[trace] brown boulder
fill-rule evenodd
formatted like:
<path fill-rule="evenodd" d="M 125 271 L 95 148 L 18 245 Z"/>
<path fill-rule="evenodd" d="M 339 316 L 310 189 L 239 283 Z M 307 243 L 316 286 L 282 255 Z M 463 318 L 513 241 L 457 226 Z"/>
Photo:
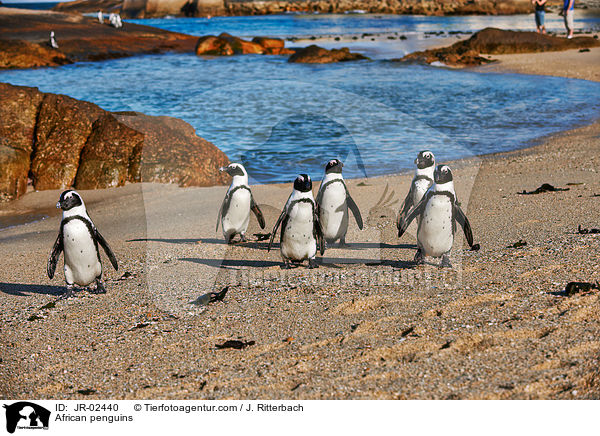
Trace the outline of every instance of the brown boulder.
<path fill-rule="evenodd" d="M 286 48 L 282 47 L 284 48 L 266 48 L 263 54 L 268 55 L 291 55 L 295 53 L 295 50 Z"/>
<path fill-rule="evenodd" d="M 266 49 L 272 49 L 283 48 L 285 44 L 284 40 L 282 39 L 277 38 L 259 37 L 254 37 L 251 41 L 258 44 L 261 46 Z"/>
<path fill-rule="evenodd" d="M 57 50 L 42 44 L 37 44 L 25 41 L 13 40 L 0 40 L 0 69 L 29 68 L 64 65 L 72 62 L 63 54 Z"/>
<path fill-rule="evenodd" d="M 75 189 L 93 189 L 123 186 L 127 181 L 134 182 L 139 182 L 139 166 L 141 151 L 144 141 L 144 134 L 123 124 L 112 113 L 106 113 L 93 124 L 92 132 L 86 143 L 82 153 L 75 181 Z"/>
<path fill-rule="evenodd" d="M 492 54 L 502 54 L 525 53 L 552 51 L 558 51 L 579 48 L 600 46 L 600 41 L 590 37 L 577 37 L 570 39 L 532 32 L 512 31 L 493 28 L 487 28 L 475 33 L 469 40 L 458 42 L 452 46 L 458 52 L 471 50 L 475 50 L 479 53 Z"/>
<path fill-rule="evenodd" d="M 263 46 L 255 42 L 247 41 L 237 37 L 231 35 L 227 33 L 221 33 L 219 36 L 220 39 L 227 41 L 232 48 L 235 54 L 263 54 L 264 50 Z"/>
<path fill-rule="evenodd" d="M 78 100 L 62 95 L 46 94 L 40 108 L 36 130 L 36 144 L 31 165 L 31 172 L 35 189 L 39 190 L 56 189 L 64 189 L 73 185 L 77 172 L 81 153 L 92 130 L 92 124 L 106 112 L 93 103 Z"/>
<path fill-rule="evenodd" d="M 210 186 L 228 183 L 226 175 L 218 171 L 219 168 L 228 164 L 228 157 L 213 144 L 197 136 L 193 127 L 182 120 L 164 116 L 150 116 L 139 113 L 133 113 L 122 114 L 116 113 L 115 117 L 120 122 L 144 135 L 143 146 L 140 153 L 139 170 L 139 182 L 177 183 L 181 186 Z"/>
<path fill-rule="evenodd" d="M 205 55 L 226 56 L 233 55 L 234 51 L 230 44 L 225 40 L 218 37 L 211 35 L 207 35 L 209 36 L 204 36 L 199 39 L 196 45 L 195 51 L 196 55 Z"/>
<path fill-rule="evenodd" d="M 448 47 L 427 50 L 408 54 L 401 59 L 394 59 L 394 61 L 431 63 L 436 61 L 440 61 L 447 65 L 460 67 L 465 66 L 474 66 L 493 61 L 479 55 L 482 53 L 489 54 L 505 54 L 568 50 L 569 49 L 600 46 L 600 42 L 592 37 L 578 37 L 570 39 L 563 38 L 531 32 L 524 32 L 503 30 L 492 28 L 486 28 L 466 40 L 458 42 Z"/>
<path fill-rule="evenodd" d="M 16 86 L 0 83 L 0 201 L 17 198 L 26 192 L 30 161 L 32 151 L 37 114 L 44 95 L 36 88 Z"/>
<path fill-rule="evenodd" d="M 336 49 L 328 50 L 315 45 L 311 45 L 297 51 L 288 59 L 288 62 L 297 63 L 325 63 L 340 62 L 370 59 L 358 53 L 351 53 L 348 48 Z"/>

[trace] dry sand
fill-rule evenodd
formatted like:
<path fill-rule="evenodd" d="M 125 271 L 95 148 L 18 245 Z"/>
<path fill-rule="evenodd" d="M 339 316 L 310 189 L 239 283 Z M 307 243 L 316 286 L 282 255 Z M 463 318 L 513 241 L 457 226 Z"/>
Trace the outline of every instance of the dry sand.
<path fill-rule="evenodd" d="M 492 57 L 500 62 L 490 64 L 477 68 L 478 71 L 485 72 L 512 72 L 524 74 L 544 75 L 574 78 L 595 81 L 600 81 L 600 48 L 590 48 L 589 51 L 570 50 L 562 52 L 552 52 L 538 53 L 533 56 L 530 54 L 495 55 Z"/>
<path fill-rule="evenodd" d="M 225 187 L 184 189 L 167 185 L 130 185 L 112 190 L 81 192 L 93 219 L 120 259 L 118 274 L 105 261 L 108 294 L 94 295 L 84 291 L 72 299 L 57 301 L 57 295 L 64 291 L 61 270 L 52 282 L 45 275 L 45 264 L 61 219 L 53 207 L 59 191 L 31 193 L 5 206 L 2 218 L 49 213 L 46 219 L 0 231 L 0 398 L 221 398 L 225 399 L 254 398 L 350 399 L 355 398 L 538 398 L 559 399 L 600 398 L 600 292 L 596 290 L 567 297 L 561 293 L 568 281 L 599 281 L 600 234 L 578 235 L 577 227 L 600 228 L 600 123 L 585 127 L 544 139 L 533 148 L 453 163 L 458 194 L 470 220 L 481 251 L 468 251 L 461 236 L 454 245 L 453 270 L 440 270 L 434 265 L 414 267 L 414 227 L 399 241 L 395 236 L 394 217 L 412 178 L 409 174 L 348 181 L 349 188 L 362 211 L 367 226 L 361 233 L 352 221 L 346 249 L 328 249 L 318 270 L 282 270 L 278 249 L 267 253 L 265 241 L 227 247 L 213 227 Z M 290 185 L 253 186 L 254 196 L 262 204 L 269 232 L 290 190 Z M 188 303 L 200 294 L 232 285 L 224 301 L 201 309 Z M 231 338 L 256 342 L 243 350 L 219 350 L 215 346 Z M 570 190 L 526 196 L 517 192 L 536 189 L 544 182 Z M 524 248 L 507 248 L 520 239 L 528 242 Z M 249 234 L 259 231 L 253 218 Z M 127 271 L 133 277 L 117 281 Z"/>

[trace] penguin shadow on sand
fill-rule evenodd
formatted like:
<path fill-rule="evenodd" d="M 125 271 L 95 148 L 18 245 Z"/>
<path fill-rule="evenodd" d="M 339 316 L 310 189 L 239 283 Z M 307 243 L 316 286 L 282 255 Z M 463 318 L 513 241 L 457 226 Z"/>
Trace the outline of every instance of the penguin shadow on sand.
<path fill-rule="evenodd" d="M 8 283 L 0 283 L 0 292 L 10 295 L 21 296 L 27 296 L 31 294 L 40 294 L 58 296 L 64 294 L 65 290 L 65 286 L 58 286 L 40 285 L 30 284 Z"/>
<path fill-rule="evenodd" d="M 182 241 L 172 243 L 193 244 L 214 244 L 226 247 L 221 257 L 215 258 L 182 257 L 177 260 L 182 261 L 196 263 L 218 268 L 234 270 L 242 268 L 262 268 L 282 265 L 282 262 L 265 259 L 263 253 L 254 257 L 252 253 L 257 251 L 261 253 L 266 252 L 268 248 L 268 238 L 271 233 L 267 233 L 277 219 L 279 212 L 276 208 L 270 205 L 262 204 L 258 204 L 265 218 L 266 224 L 265 229 L 261 229 L 256 219 L 252 216 L 250 220 L 246 234 L 247 241 L 241 241 L 237 235 L 233 238 L 231 243 L 227 243 L 219 230 L 219 235 L 214 238 L 184 239 L 178 240 L 156 240 L 161 242 Z"/>

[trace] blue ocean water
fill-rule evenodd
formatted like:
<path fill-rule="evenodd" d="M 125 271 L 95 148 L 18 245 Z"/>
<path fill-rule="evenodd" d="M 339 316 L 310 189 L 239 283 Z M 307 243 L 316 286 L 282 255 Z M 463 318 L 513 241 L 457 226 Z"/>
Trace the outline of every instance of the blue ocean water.
<path fill-rule="evenodd" d="M 217 34 L 226 32 L 239 36 L 247 37 L 260 35 L 284 37 L 337 36 L 351 35 L 360 36 L 365 33 L 397 33 L 407 35 L 415 34 L 419 36 L 427 32 L 474 32 L 487 27 L 494 27 L 512 30 L 536 30 L 533 13 L 529 15 L 492 16 L 475 15 L 471 16 L 437 16 L 370 14 L 298 14 L 228 17 L 198 18 L 172 18 L 128 20 L 135 23 L 149 25 L 168 30 L 195 35 Z M 600 17 L 596 12 L 578 10 L 575 26 L 579 31 L 600 30 Z M 546 13 L 546 26 L 549 31 L 564 31 L 563 18 L 557 14 Z"/>
<path fill-rule="evenodd" d="M 0 81 L 38 87 L 43 91 L 61 93 L 93 102 L 111 111 L 135 110 L 152 115 L 166 115 L 181 118 L 193 125 L 199 134 L 225 151 L 231 160 L 244 163 L 254 183 L 291 181 L 301 171 L 320 179 L 325 162 L 336 157 L 346 161 L 344 172 L 347 177 L 361 177 L 395 173 L 411 167 L 416 151 L 425 148 L 433 149 L 439 161 L 524 147 L 536 138 L 591 122 L 600 117 L 600 84 L 581 80 L 509 74 L 480 73 L 406 64 L 380 60 L 318 65 L 288 64 L 286 57 L 253 55 L 206 58 L 187 53 L 145 56 L 43 69 L 0 72 Z M 302 33 L 296 26 L 298 16 L 244 17 L 247 22 L 273 20 L 290 35 Z M 188 27 L 190 19 L 164 19 L 145 22 L 173 26 L 172 21 Z M 336 20 L 354 20 L 356 16 L 336 16 Z M 244 33 L 223 26 L 222 30 L 237 34 Z M 453 17 L 454 20 L 469 22 L 470 17 Z M 225 24 L 241 18 L 222 19 Z"/>

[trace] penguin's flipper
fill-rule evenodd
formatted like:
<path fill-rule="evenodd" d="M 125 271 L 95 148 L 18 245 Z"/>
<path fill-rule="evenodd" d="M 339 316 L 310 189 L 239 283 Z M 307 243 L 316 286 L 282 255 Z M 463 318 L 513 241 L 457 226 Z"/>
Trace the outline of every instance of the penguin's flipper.
<path fill-rule="evenodd" d="M 397 228 L 400 230 L 402 220 L 406 217 L 408 213 L 413 206 L 413 185 L 411 182 L 411 186 L 407 195 L 405 199 L 401 210 L 398 216 L 397 221 Z"/>
<path fill-rule="evenodd" d="M 48 260 L 47 267 L 47 274 L 50 279 L 52 279 L 55 273 L 56 268 L 60 255 L 63 250 L 63 239 L 62 226 L 53 247 L 52 251 Z"/>
<path fill-rule="evenodd" d="M 410 210 L 406 216 L 400 221 L 398 228 L 398 237 L 401 237 L 407 229 L 412 221 L 423 212 L 428 201 L 433 192 L 429 191 L 418 204 Z"/>
<path fill-rule="evenodd" d="M 456 220 L 460 225 L 463 229 L 467 242 L 471 248 L 473 246 L 473 236 L 471 227 L 469 222 L 466 216 L 460 207 L 456 202 L 454 205 L 454 213 Z"/>
<path fill-rule="evenodd" d="M 115 256 L 107 242 L 97 229 L 93 229 L 95 230 L 95 238 L 97 241 L 102 247 L 110 261 L 115 270 L 118 271 L 118 265 L 117 260 Z"/>
<path fill-rule="evenodd" d="M 363 222 L 361 214 L 359 209 L 357 205 L 351 196 L 347 188 L 346 189 L 346 196 L 347 204 L 349 208 L 352 212 L 359 228 L 361 231 L 363 228 Z"/>
<path fill-rule="evenodd" d="M 251 209 L 254 214 L 255 214 L 261 229 L 264 229 L 266 224 L 265 223 L 264 217 L 258 205 L 254 200 L 254 199 L 251 193 Z"/>
<path fill-rule="evenodd" d="M 324 190 L 323 187 L 323 180 L 322 180 L 320 185 L 319 190 L 316 197 L 315 202 L 317 214 L 318 215 L 320 216 L 320 212 L 321 204 L 322 199 Z"/>
<path fill-rule="evenodd" d="M 313 210 L 313 216 L 314 228 L 313 232 L 317 243 L 317 247 L 321 255 L 323 255 L 325 251 L 325 240 L 320 222 L 316 209 Z"/>
<path fill-rule="evenodd" d="M 270 251 L 272 244 L 278 228 L 280 225 L 283 219 L 286 215 L 287 207 L 287 203 L 283 210 L 275 224 L 275 225 L 271 233 L 271 234 L 268 246 L 268 251 Z M 282 228 L 282 233 L 284 232 L 284 228 Z"/>
<path fill-rule="evenodd" d="M 217 220 L 215 231 L 218 231 L 219 224 L 221 220 L 222 216 L 226 215 L 229 207 L 230 201 L 230 192 L 228 191 L 225 196 L 219 210 Z"/>

